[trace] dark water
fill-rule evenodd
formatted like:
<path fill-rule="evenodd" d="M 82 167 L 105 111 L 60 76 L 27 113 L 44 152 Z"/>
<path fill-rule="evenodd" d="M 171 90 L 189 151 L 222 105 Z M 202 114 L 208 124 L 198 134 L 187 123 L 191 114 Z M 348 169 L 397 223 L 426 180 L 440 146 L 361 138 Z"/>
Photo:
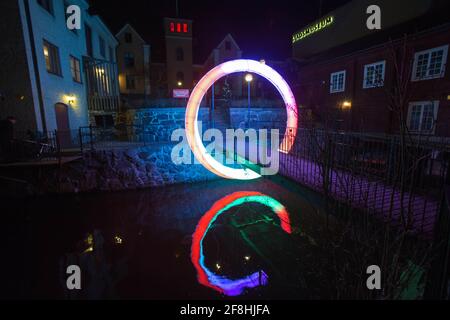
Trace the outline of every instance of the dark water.
<path fill-rule="evenodd" d="M 326 295 L 317 284 L 321 280 L 314 277 L 316 251 L 313 240 L 317 214 L 317 198 L 286 183 L 264 179 L 251 182 L 221 181 L 124 192 L 42 197 L 18 200 L 2 199 L 2 297 L 44 299 L 51 298 L 70 299 L 204 299 L 229 298 L 213 289 L 202 285 L 197 281 L 197 274 L 190 257 L 191 253 L 192 236 L 200 219 L 217 201 L 235 192 L 258 191 L 276 200 L 284 206 L 289 213 L 293 233 L 287 234 L 280 226 L 280 221 L 271 208 L 259 203 L 244 203 L 231 208 L 218 217 L 207 233 L 203 243 L 205 266 L 216 274 L 231 279 L 237 279 L 262 271 L 267 275 L 267 284 L 244 290 L 237 298 L 252 299 L 267 299 L 290 298 L 297 299 L 320 298 Z M 66 291 L 66 267 L 73 264 L 80 265 L 82 272 L 82 291 Z"/>

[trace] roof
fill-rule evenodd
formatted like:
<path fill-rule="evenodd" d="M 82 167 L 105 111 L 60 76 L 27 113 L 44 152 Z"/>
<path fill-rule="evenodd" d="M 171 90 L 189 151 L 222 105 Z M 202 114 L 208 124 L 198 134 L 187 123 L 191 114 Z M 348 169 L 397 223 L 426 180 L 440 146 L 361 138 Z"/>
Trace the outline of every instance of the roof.
<path fill-rule="evenodd" d="M 240 51 L 242 51 L 239 46 L 230 33 L 228 33 L 221 41 L 210 53 L 205 60 L 206 61 L 208 61 L 212 56 L 216 50 L 217 50 L 224 45 L 227 40 L 232 42 L 235 47 Z"/>
<path fill-rule="evenodd" d="M 146 44 L 146 42 L 137 31 L 133 28 L 131 24 L 128 23 L 124 25 L 120 31 L 116 34 L 116 38 L 118 38 L 122 35 L 121 34 L 128 30 L 132 31 L 134 34 L 138 36 L 138 37 L 141 41 L 142 42 Z"/>
<path fill-rule="evenodd" d="M 230 33 L 229 32 L 219 44 L 216 48 L 218 49 L 219 48 L 223 45 L 224 45 L 224 44 L 227 39 L 231 41 L 235 47 L 237 47 L 238 50 L 241 50 L 237 43 L 234 39 Z"/>

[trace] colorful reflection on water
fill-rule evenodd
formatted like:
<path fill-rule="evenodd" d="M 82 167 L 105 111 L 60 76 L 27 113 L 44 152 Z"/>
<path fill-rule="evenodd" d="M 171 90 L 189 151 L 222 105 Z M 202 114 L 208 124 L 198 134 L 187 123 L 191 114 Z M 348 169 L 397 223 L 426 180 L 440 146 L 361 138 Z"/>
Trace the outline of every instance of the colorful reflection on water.
<path fill-rule="evenodd" d="M 267 206 L 277 215 L 280 220 L 281 227 L 286 233 L 291 234 L 291 225 L 289 215 L 285 207 L 275 199 L 261 193 L 252 191 L 239 191 L 231 194 L 217 201 L 204 215 L 200 220 L 193 235 L 191 251 L 191 260 L 196 270 L 199 283 L 228 296 L 237 296 L 243 293 L 244 290 L 268 284 L 268 275 L 262 270 L 247 276 L 240 279 L 230 279 L 224 276 L 217 275 L 206 267 L 203 249 L 203 240 L 211 227 L 220 215 L 233 207 L 253 202 Z"/>

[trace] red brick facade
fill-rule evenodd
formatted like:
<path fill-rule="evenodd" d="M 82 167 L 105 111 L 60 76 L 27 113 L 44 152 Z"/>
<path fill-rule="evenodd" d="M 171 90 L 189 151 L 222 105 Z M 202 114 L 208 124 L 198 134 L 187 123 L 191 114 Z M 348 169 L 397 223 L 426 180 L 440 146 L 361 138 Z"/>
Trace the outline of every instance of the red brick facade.
<path fill-rule="evenodd" d="M 409 103 L 416 101 L 439 101 L 433 134 L 437 136 L 450 136 L 450 70 L 448 70 L 448 54 L 443 62 L 444 68 L 439 78 L 411 82 L 415 55 L 418 52 L 443 46 L 447 46 L 447 53 L 450 42 L 450 27 L 449 25 L 411 36 L 407 38 L 373 47 L 369 49 L 353 51 L 353 53 L 341 56 L 332 56 L 332 51 L 326 53 L 327 57 L 302 62 L 298 74 L 298 82 L 294 89 L 298 104 L 302 107 L 301 116 L 302 124 L 311 123 L 306 120 L 311 120 L 315 125 L 322 126 L 326 124 L 330 127 L 350 131 L 373 133 L 396 133 L 399 128 L 398 112 L 391 112 L 389 100 L 399 96 L 392 93 L 401 73 L 397 72 L 395 66 L 396 59 L 399 66 L 403 60 L 406 71 L 402 74 L 410 76 L 407 82 L 407 97 L 404 104 L 405 117 L 408 116 Z M 363 88 L 365 65 L 385 60 L 384 82 L 382 87 L 370 88 Z M 346 70 L 345 83 L 345 91 L 336 93 L 330 93 L 330 75 L 341 70 Z M 351 106 L 343 107 L 343 101 L 351 102 Z"/>

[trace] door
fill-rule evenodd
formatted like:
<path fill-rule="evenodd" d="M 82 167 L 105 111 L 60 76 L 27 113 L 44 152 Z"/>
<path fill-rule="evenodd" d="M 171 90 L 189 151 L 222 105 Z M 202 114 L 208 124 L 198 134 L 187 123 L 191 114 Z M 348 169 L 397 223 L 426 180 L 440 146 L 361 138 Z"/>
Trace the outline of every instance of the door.
<path fill-rule="evenodd" d="M 61 148 L 68 148 L 71 144 L 71 138 L 69 120 L 68 113 L 68 109 L 67 105 L 58 102 L 55 106 L 55 110 L 57 129 L 57 137 Z"/>

